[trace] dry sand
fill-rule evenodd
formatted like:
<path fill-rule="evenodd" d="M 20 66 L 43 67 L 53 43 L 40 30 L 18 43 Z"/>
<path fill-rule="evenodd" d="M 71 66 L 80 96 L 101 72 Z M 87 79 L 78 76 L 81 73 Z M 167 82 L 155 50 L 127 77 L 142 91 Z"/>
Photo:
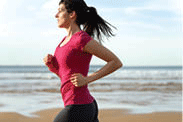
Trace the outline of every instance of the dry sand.
<path fill-rule="evenodd" d="M 129 114 L 128 110 L 100 110 L 99 113 L 99 121 L 102 122 L 182 122 L 182 113 L 180 112 L 164 112 L 145 114 Z M 20 114 L 12 112 L 0 112 L 0 122 L 52 122 L 56 116 L 61 110 L 62 109 L 47 109 L 49 110 L 44 110 L 37 112 L 33 113 L 35 114 L 39 116 L 40 117 L 30 117 L 24 116 Z"/>

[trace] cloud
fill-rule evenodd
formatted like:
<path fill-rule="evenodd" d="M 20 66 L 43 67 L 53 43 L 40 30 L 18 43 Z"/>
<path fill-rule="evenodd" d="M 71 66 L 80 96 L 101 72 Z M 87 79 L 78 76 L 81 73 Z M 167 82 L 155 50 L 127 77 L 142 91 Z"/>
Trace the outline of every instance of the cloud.
<path fill-rule="evenodd" d="M 108 12 L 112 13 L 117 12 L 121 12 L 119 13 L 124 12 L 126 14 L 135 15 L 139 15 L 140 13 L 140 12 L 148 10 L 155 11 L 171 11 L 176 13 L 180 15 L 180 10 L 183 6 L 179 3 L 181 2 L 182 4 L 182 0 L 149 0 L 145 2 L 144 1 L 144 5 L 136 5 L 132 4 L 124 7 L 124 6 L 116 8 L 117 7 L 113 8 L 98 8 L 104 12 Z"/>
<path fill-rule="evenodd" d="M 183 1 L 181 0 L 180 0 L 180 4 L 181 14 L 181 19 L 182 31 L 183 33 Z"/>
<path fill-rule="evenodd" d="M 0 3 L 0 14 L 1 14 L 7 2 L 7 0 L 1 0 Z"/>
<path fill-rule="evenodd" d="M 0 23 L 0 37 L 6 37 L 11 38 L 17 36 L 15 37 L 20 36 L 21 36 L 26 32 L 24 31 L 20 31 L 18 30 L 23 27 L 21 25 L 23 24 L 21 22 L 11 21 L 13 22 L 4 23 Z M 19 26 L 19 29 L 16 28 Z"/>
<path fill-rule="evenodd" d="M 137 7 L 131 7 L 131 6 L 123 8 L 99 8 L 99 11 L 107 13 L 116 13 L 114 12 L 123 13 L 129 15 L 134 15 L 136 16 L 141 14 L 141 12 L 149 10 L 154 11 L 169 11 L 173 12 L 177 14 L 180 14 L 179 10 L 181 9 L 179 8 L 172 8 L 157 6 L 153 6 L 153 5 L 151 6 L 147 6 L 141 7 L 135 6 Z"/>
<path fill-rule="evenodd" d="M 51 0 L 47 1 L 43 4 L 42 5 L 40 8 L 40 10 L 36 13 L 37 17 L 38 18 L 43 19 L 47 19 L 52 16 L 53 17 L 54 17 L 57 11 L 58 5 L 58 4 L 60 0 Z"/>
<path fill-rule="evenodd" d="M 63 37 L 66 33 L 63 32 L 65 31 L 58 29 L 47 29 L 49 30 L 44 30 L 40 32 L 41 37 L 42 36 L 47 36 L 45 37 L 52 36 L 59 36 L 61 34 Z"/>
<path fill-rule="evenodd" d="M 33 32 L 29 30 L 34 29 L 34 27 L 32 27 L 33 23 L 35 23 L 36 20 L 33 18 L 13 18 L 15 19 L 4 21 L 6 22 L 1 22 L 0 25 L 0 37 L 6 37 L 10 38 L 15 37 L 22 37 L 22 38 L 28 33 Z M 35 29 L 36 31 L 36 28 Z"/>
<path fill-rule="evenodd" d="M 151 1 L 149 0 L 141 4 L 134 5 L 133 3 L 127 6 L 115 8 L 99 8 L 99 14 L 101 11 L 101 15 L 106 15 L 106 18 L 112 18 L 109 20 L 113 21 L 110 23 L 113 23 L 124 30 L 132 31 L 134 30 L 138 30 L 138 32 L 142 31 L 153 32 L 157 31 L 158 32 L 176 32 L 180 31 L 180 10 L 182 11 L 183 8 L 180 6 L 183 6 L 179 4 L 181 0 L 155 0 Z"/>
<path fill-rule="evenodd" d="M 149 0 L 147 4 L 145 5 L 149 7 L 152 6 L 154 8 L 168 10 L 180 9 L 179 3 L 180 5 L 180 0 L 155 0 L 151 1 Z"/>
<path fill-rule="evenodd" d="M 57 11 L 57 8 L 55 7 L 57 7 L 60 0 L 50 0 L 46 2 L 42 5 L 42 9 L 47 10 L 52 10 L 56 9 Z"/>
<path fill-rule="evenodd" d="M 32 5 L 28 6 L 27 5 L 27 10 L 30 11 L 36 11 L 36 7 L 34 6 L 30 6 Z"/>
<path fill-rule="evenodd" d="M 138 32 L 142 32 L 146 31 L 146 32 L 150 30 L 152 33 L 152 31 L 161 32 L 167 32 L 167 30 L 162 27 L 162 26 L 155 23 L 148 23 L 136 21 L 131 21 L 121 20 L 123 21 L 119 20 L 115 20 L 111 22 L 115 24 L 115 26 L 122 27 L 120 28 L 126 32 L 133 32 L 138 30 Z"/>
<path fill-rule="evenodd" d="M 10 32 L 8 32 L 8 25 L 6 24 L 0 24 L 0 37 L 8 36 Z"/>

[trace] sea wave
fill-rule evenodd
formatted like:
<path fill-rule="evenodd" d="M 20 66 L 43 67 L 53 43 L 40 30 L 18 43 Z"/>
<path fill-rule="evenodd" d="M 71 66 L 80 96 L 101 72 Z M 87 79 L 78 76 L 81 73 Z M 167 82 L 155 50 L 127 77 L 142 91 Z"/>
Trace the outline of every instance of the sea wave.
<path fill-rule="evenodd" d="M 49 77 L 50 76 L 46 77 L 0 77 L 0 80 L 51 80 L 60 79 L 57 77 L 53 76 Z M 182 80 L 182 78 L 181 77 L 177 77 L 165 78 L 146 78 L 148 77 L 142 78 L 124 78 L 126 77 L 122 78 L 111 77 L 109 78 L 103 78 L 104 81 L 105 79 L 112 80 Z"/>
<path fill-rule="evenodd" d="M 125 75 L 123 74 L 119 75 L 119 73 L 116 75 L 111 75 L 103 78 L 101 79 L 107 80 L 105 79 L 110 80 L 182 80 L 182 75 L 181 73 L 177 75 L 168 75 L 164 76 L 154 75 L 148 76 L 150 75 L 144 75 L 144 76 L 136 74 L 132 75 L 128 74 L 130 75 Z M 7 75 L 0 74 L 0 80 L 51 80 L 60 79 L 55 75 L 50 73 L 44 74 L 23 73 L 24 74 L 5 74 Z"/>
<path fill-rule="evenodd" d="M 149 91 L 158 92 L 164 92 L 169 93 L 182 92 L 182 83 L 166 82 L 168 83 L 97 83 L 89 84 L 89 87 L 90 91 L 95 92 L 106 92 L 123 91 L 130 91 L 145 92 Z M 58 82 L 52 83 L 47 82 L 43 83 L 22 83 L 4 84 L 0 85 L 0 93 L 25 93 L 42 92 L 47 92 L 56 93 L 60 92 L 59 89 L 60 85 Z"/>

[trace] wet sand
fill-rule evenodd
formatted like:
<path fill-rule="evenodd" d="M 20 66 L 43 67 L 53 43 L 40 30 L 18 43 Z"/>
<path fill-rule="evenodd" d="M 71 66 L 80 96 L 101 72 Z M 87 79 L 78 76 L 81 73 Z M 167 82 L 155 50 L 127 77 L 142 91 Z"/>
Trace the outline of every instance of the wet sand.
<path fill-rule="evenodd" d="M 182 113 L 180 112 L 160 112 L 145 114 L 130 114 L 128 110 L 121 110 L 123 109 L 116 110 L 112 109 L 108 110 L 106 109 L 104 110 L 100 110 L 99 113 L 99 121 L 102 122 L 182 122 Z M 52 122 L 56 116 L 61 110 L 60 108 L 56 109 L 50 109 L 39 111 L 32 114 L 34 114 L 38 116 L 39 117 L 28 117 L 17 113 L 11 112 L 0 112 L 0 121 L 3 122 Z"/>

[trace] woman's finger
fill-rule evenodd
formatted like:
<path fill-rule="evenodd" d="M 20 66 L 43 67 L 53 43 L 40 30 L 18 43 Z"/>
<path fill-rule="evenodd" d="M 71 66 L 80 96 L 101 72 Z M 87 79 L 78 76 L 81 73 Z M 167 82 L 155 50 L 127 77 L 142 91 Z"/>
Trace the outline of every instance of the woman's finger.
<path fill-rule="evenodd" d="M 79 76 L 81 74 L 79 73 L 75 73 L 70 76 Z"/>
<path fill-rule="evenodd" d="M 75 77 L 71 77 L 70 80 L 75 80 L 77 78 Z"/>
<path fill-rule="evenodd" d="M 74 86 L 78 86 L 78 83 L 73 83 Z"/>
<path fill-rule="evenodd" d="M 53 58 L 53 55 L 49 54 L 46 56 L 49 58 Z"/>
<path fill-rule="evenodd" d="M 75 81 L 73 80 L 70 81 L 73 83 L 75 83 Z"/>

